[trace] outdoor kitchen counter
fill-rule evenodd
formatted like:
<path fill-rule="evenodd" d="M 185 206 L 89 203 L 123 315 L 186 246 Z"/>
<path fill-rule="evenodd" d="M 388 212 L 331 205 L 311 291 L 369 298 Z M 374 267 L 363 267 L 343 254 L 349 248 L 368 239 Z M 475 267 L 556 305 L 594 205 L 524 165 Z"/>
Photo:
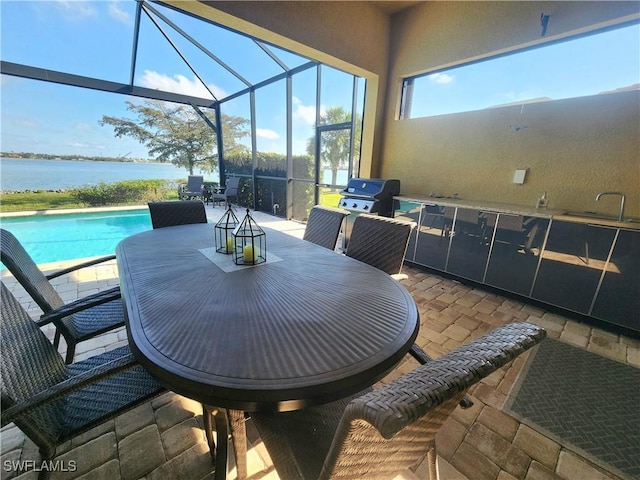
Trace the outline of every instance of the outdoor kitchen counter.
<path fill-rule="evenodd" d="M 397 201 L 394 216 L 416 222 L 419 226 L 411 236 L 405 258 L 409 262 L 516 294 L 605 322 L 619 332 L 621 328 L 635 336 L 640 335 L 640 219 L 617 220 L 617 215 L 608 216 L 595 212 L 569 212 L 557 209 L 537 209 L 533 207 L 495 202 L 433 197 L 425 195 L 400 195 L 393 198 Z"/>
<path fill-rule="evenodd" d="M 549 218 L 556 220 L 600 225 L 601 226 L 636 230 L 640 230 L 640 219 L 634 219 L 630 221 L 617 221 L 613 215 L 609 218 L 603 215 L 585 213 L 581 214 L 569 212 L 565 209 L 557 209 L 537 208 L 530 206 L 506 203 L 477 200 L 458 199 L 443 197 L 433 197 L 428 195 L 412 194 L 395 195 L 394 200 L 413 202 L 422 204 L 473 209 L 487 212 L 502 213 L 514 215 L 521 215 L 530 217 Z"/>

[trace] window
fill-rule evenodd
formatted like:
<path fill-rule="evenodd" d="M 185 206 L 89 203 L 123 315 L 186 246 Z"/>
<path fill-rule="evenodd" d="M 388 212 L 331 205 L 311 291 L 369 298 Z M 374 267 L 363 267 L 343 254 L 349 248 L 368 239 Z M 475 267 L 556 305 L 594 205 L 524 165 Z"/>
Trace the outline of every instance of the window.
<path fill-rule="evenodd" d="M 618 28 L 523 50 L 417 76 L 405 78 L 403 82 L 400 118 L 409 119 L 485 109 L 510 105 L 572 98 L 640 88 L 640 28 L 638 22 Z"/>

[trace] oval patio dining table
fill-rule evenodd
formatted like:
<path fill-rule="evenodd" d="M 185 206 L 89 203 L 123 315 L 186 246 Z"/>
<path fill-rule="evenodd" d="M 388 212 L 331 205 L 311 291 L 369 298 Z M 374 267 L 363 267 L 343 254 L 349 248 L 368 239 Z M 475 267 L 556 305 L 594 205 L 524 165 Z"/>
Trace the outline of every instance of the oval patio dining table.
<path fill-rule="evenodd" d="M 242 412 L 295 410 L 347 397 L 372 385 L 390 371 L 405 355 L 417 336 L 419 321 L 417 308 L 411 296 L 403 286 L 386 274 L 366 264 L 282 232 L 266 227 L 266 262 L 255 266 L 235 266 L 231 256 L 215 252 L 213 223 L 168 227 L 140 233 L 121 241 L 116 251 L 123 302 L 126 307 L 126 328 L 131 349 L 140 363 L 170 390 L 203 403 L 206 435 L 216 462 L 216 479 L 226 475 L 226 441 L 222 440 L 229 417 L 239 479 L 246 474 L 246 444 Z M 218 437 L 217 456 L 212 430 L 214 420 Z"/>

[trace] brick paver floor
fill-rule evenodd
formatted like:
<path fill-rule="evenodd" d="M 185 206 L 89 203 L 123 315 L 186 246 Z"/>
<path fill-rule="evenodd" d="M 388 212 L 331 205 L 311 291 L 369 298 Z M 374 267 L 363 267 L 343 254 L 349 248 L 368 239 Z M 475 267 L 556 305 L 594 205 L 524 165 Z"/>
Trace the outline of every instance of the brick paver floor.
<path fill-rule="evenodd" d="M 504 401 L 525 360 L 523 355 L 510 366 L 493 374 L 469 391 L 475 405 L 466 411 L 458 408 L 438 434 L 437 441 L 440 478 L 446 480 L 576 479 L 581 480 L 619 479 L 606 465 L 599 466 L 503 412 Z M 50 478 L 55 479 L 213 479 L 213 468 L 202 426 L 201 406 L 193 400 L 169 392 L 60 446 L 55 458 L 66 471 L 53 472 Z M 409 279 L 402 281 L 413 296 L 420 310 L 421 328 L 417 342 L 434 358 L 507 322 L 523 320 L 543 326 L 551 337 L 616 360 L 640 366 L 640 341 L 600 330 L 560 315 L 416 268 L 404 267 Z M 18 472 L 16 466 L 31 468 L 39 461 L 38 448 L 12 423 L 0 431 L 1 479 L 36 479 L 35 471 Z M 117 267 L 113 261 L 54 281 L 56 288 L 67 301 L 118 284 Z M 252 479 L 275 480 L 279 478 L 259 437 L 248 419 L 247 428 L 250 446 L 248 456 L 249 473 Z M 78 345 L 76 361 L 127 343 L 126 332 L 121 329 Z M 40 313 L 39 309 L 12 277 L 3 269 L 2 280 L 36 319 Z M 271 217 L 260 217 L 260 221 L 298 236 L 303 233 L 303 226 L 294 222 L 279 221 Z M 413 480 L 427 477 L 426 461 L 411 470 L 399 473 L 397 479 Z M 418 366 L 415 361 L 407 357 L 384 382 Z M 213 222 L 222 214 L 222 208 L 207 209 Z M 235 478 L 234 464 L 229 460 L 229 478 Z M 58 264 L 42 266 L 46 271 L 61 268 Z M 53 332 L 49 329 L 45 332 L 52 338 Z"/>

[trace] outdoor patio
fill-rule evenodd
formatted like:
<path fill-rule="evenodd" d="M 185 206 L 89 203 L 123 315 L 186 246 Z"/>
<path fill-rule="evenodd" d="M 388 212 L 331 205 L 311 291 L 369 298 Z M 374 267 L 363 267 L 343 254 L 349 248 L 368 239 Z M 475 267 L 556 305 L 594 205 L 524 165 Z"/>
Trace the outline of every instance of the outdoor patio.
<path fill-rule="evenodd" d="M 625 477 L 604 465 L 599 465 L 502 411 L 509 392 L 526 362 L 525 355 L 516 360 L 511 367 L 495 373 L 470 391 L 474 406 L 466 411 L 458 408 L 437 436 L 440 478 L 445 480 L 572 479 L 617 479 Z M 213 468 L 202 426 L 202 407 L 196 402 L 169 392 L 61 446 L 55 458 L 64 471 L 53 472 L 50 478 L 157 479 L 196 479 L 213 478 Z M 544 327 L 550 337 L 617 361 L 640 367 L 640 341 L 612 334 L 520 302 L 413 268 L 404 267 L 409 278 L 403 282 L 419 306 L 422 324 L 417 343 L 435 357 L 510 321 L 527 321 Z M 14 467 L 20 464 L 30 469 L 40 460 L 37 448 L 12 424 L 1 430 L 2 479 L 37 478 L 34 472 L 19 474 Z M 117 268 L 114 261 L 53 281 L 65 301 L 118 285 Z M 247 426 L 249 440 L 248 467 L 252 479 L 278 479 L 266 451 L 249 420 Z M 127 343 L 126 332 L 122 329 L 78 345 L 76 359 L 82 359 Z M 38 307 L 6 271 L 2 271 L 2 280 L 36 319 L 40 313 Z M 258 214 L 257 221 L 301 237 L 305 225 Z M 413 471 L 398 472 L 398 479 L 427 478 L 426 460 Z M 416 367 L 417 363 L 407 357 L 385 381 Z M 220 208 L 206 207 L 211 222 L 215 222 L 224 211 Z M 229 477 L 234 478 L 236 473 L 230 460 Z M 43 268 L 55 270 L 61 265 L 50 264 Z M 53 339 L 53 330 L 46 333 Z"/>

